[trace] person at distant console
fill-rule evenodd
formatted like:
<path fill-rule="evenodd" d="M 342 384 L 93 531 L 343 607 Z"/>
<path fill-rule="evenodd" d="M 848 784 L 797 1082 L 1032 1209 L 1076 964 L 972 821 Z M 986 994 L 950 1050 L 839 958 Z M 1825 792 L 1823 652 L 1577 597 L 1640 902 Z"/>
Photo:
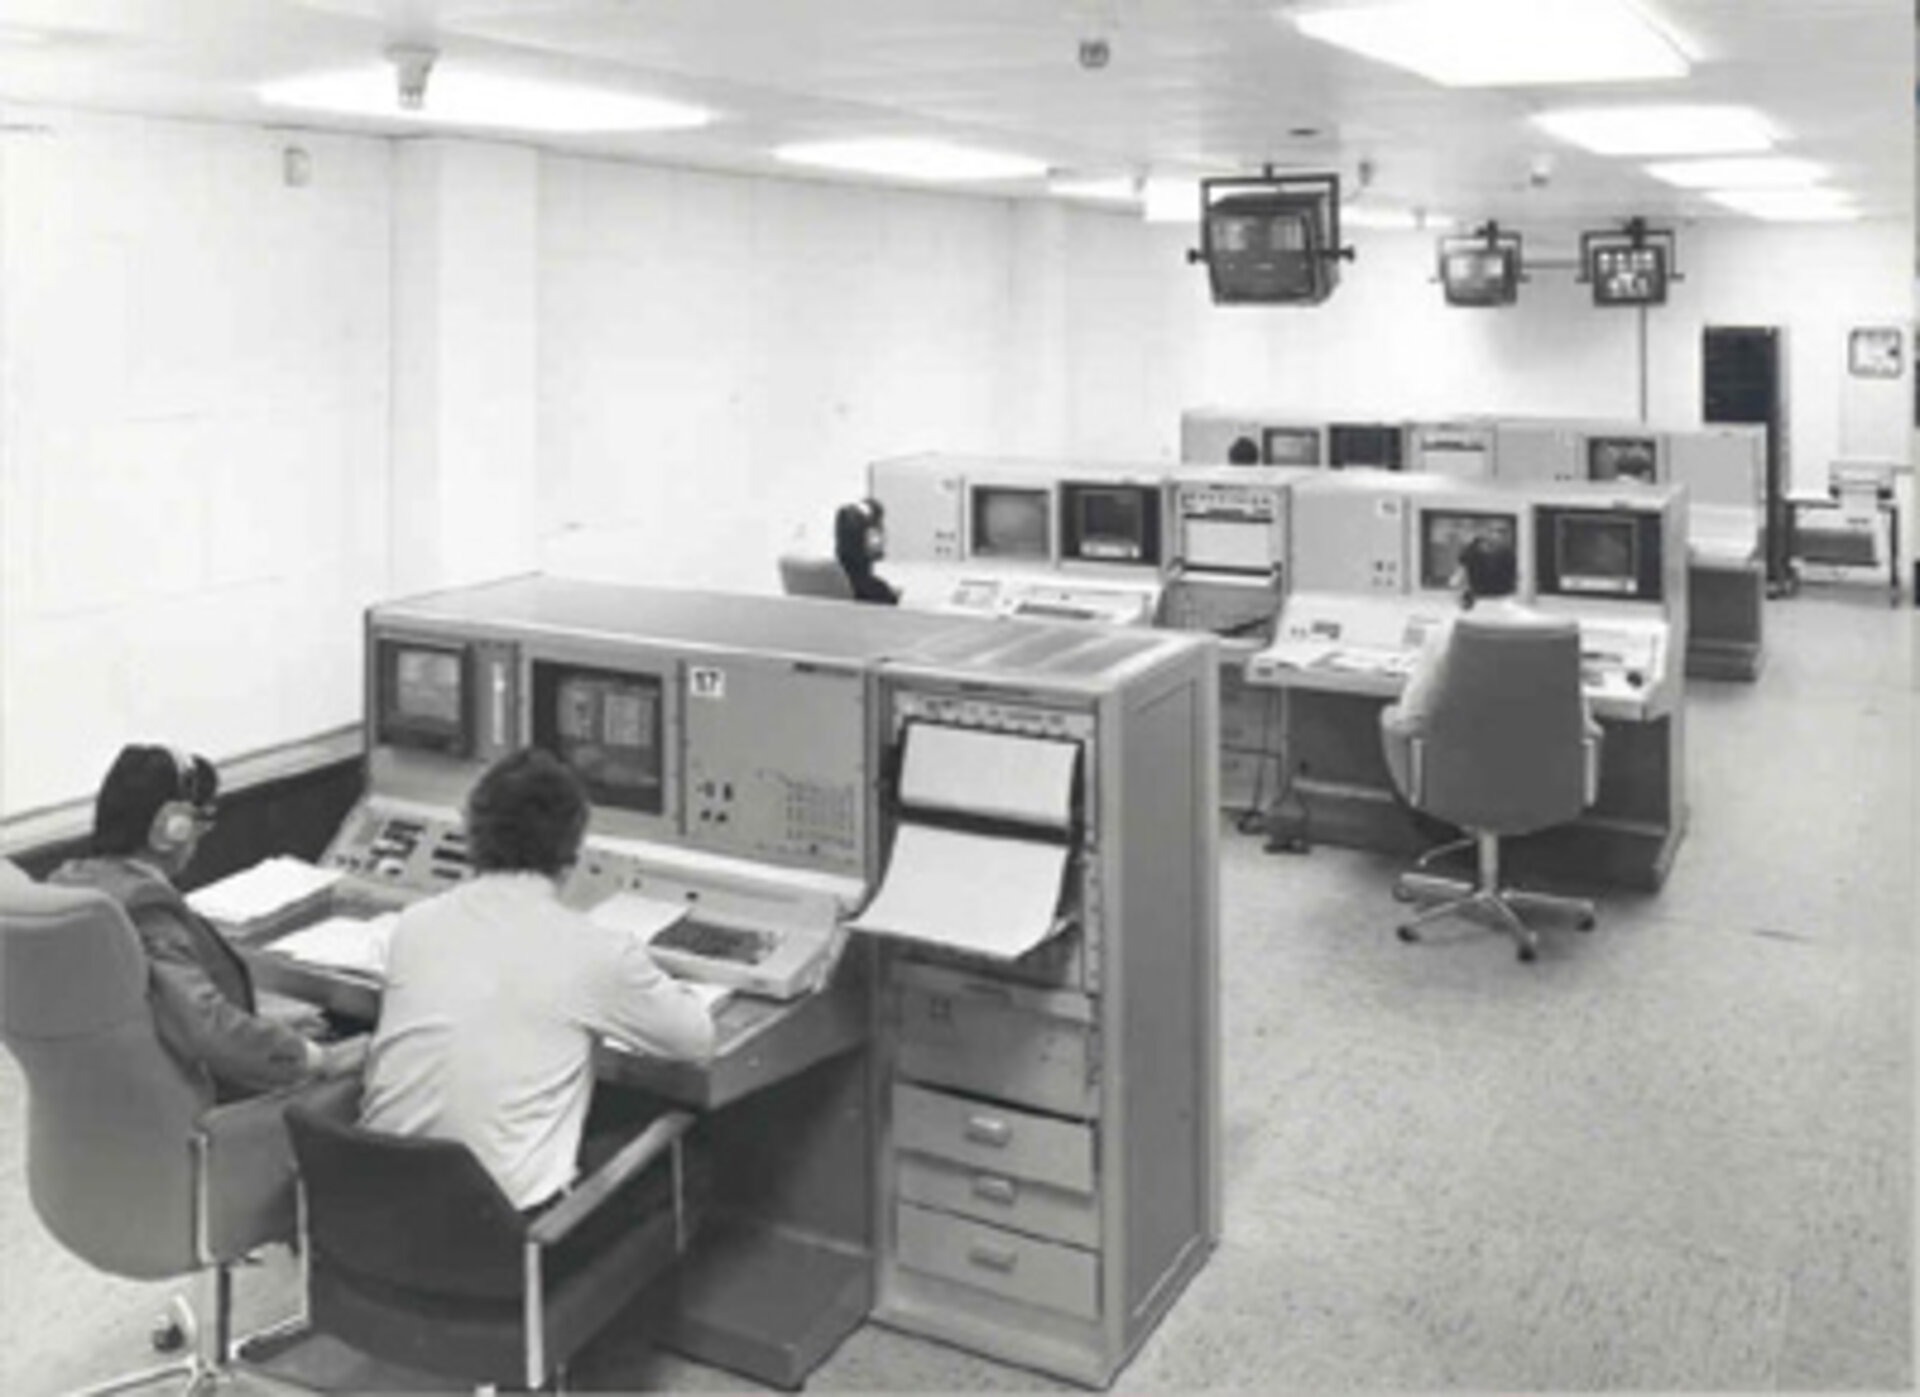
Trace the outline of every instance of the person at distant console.
<path fill-rule="evenodd" d="M 847 576 L 856 602 L 897 605 L 901 594 L 874 571 L 874 563 L 885 556 L 884 509 L 877 500 L 866 499 L 840 507 L 835 516 L 835 555 Z"/>
<path fill-rule="evenodd" d="M 1230 445 L 1228 453 L 1228 464 L 1235 466 L 1256 466 L 1260 464 L 1260 447 L 1251 437 L 1239 436 Z"/>
<path fill-rule="evenodd" d="M 400 913 L 389 948 L 386 987 L 367 1065 L 360 1117 L 363 1127 L 392 1134 L 454 1140 L 467 1145 L 517 1208 L 535 1212 L 563 1194 L 576 1178 L 584 1138 L 600 1131 L 601 1119 L 589 1124 L 589 1106 L 607 1105 L 630 1137 L 633 1101 L 594 1102 L 593 1049 L 602 1034 L 639 1053 L 697 1062 L 711 1061 L 716 1046 L 713 1019 L 697 991 L 661 971 L 642 943 L 626 932 L 605 928 L 559 902 L 559 883 L 579 854 L 590 812 L 586 789 L 573 771 L 543 749 L 523 749 L 504 756 L 484 773 L 468 796 L 465 815 L 472 879 Z M 589 1144 L 583 1161 L 591 1168 L 602 1151 Z"/>
<path fill-rule="evenodd" d="M 217 817 L 218 772 L 206 758 L 163 746 L 134 744 L 120 750 L 97 793 L 90 855 L 63 864 L 48 877 L 50 883 L 102 891 L 124 907 L 140 939 L 149 967 L 149 993 L 157 1033 L 166 1050 L 223 1101 L 297 1083 L 314 1076 L 351 1073 L 366 1047 L 364 1037 L 323 1046 L 308 1035 L 325 1026 L 317 1012 L 294 1022 L 260 1015 L 248 967 L 212 924 L 190 907 L 175 885 Z"/>
<path fill-rule="evenodd" d="M 1517 600 L 1517 562 L 1512 545 L 1482 537 L 1469 540 L 1460 553 L 1455 579 L 1463 612 L 1470 611 L 1476 621 L 1518 626 L 1538 625 L 1553 619 Z M 1384 711 L 1381 722 L 1389 729 L 1411 736 L 1423 732 L 1433 697 L 1445 669 L 1454 625 L 1451 617 L 1431 629 L 1426 636 L 1397 702 Z M 1585 721 L 1589 731 L 1598 732 L 1589 708 Z"/>

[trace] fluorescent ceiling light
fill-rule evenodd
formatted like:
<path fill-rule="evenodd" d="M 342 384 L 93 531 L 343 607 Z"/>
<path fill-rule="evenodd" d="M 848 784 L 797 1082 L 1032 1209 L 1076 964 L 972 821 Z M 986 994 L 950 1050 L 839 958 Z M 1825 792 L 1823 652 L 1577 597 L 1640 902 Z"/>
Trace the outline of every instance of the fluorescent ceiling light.
<path fill-rule="evenodd" d="M 1144 192 L 1143 219 L 1149 223 L 1188 224 L 1196 225 L 1200 222 L 1201 210 L 1200 183 L 1197 179 L 1154 177 L 1147 180 Z"/>
<path fill-rule="evenodd" d="M 1049 192 L 1059 197 L 1082 201 L 1124 204 L 1139 204 L 1143 198 L 1143 183 L 1134 177 L 1117 176 L 1103 179 L 1049 179 Z"/>
<path fill-rule="evenodd" d="M 442 59 L 431 73 L 422 108 L 409 110 L 400 106 L 393 67 L 387 66 L 324 73 L 264 83 L 254 90 L 260 100 L 270 105 L 345 115 L 375 117 L 427 124 L 560 133 L 675 130 L 706 125 L 712 113 L 686 104 L 606 90 L 473 71 Z"/>
<path fill-rule="evenodd" d="M 958 182 L 1030 178 L 1045 173 L 1046 165 L 1037 159 L 929 140 L 903 139 L 866 139 L 781 146 L 774 151 L 775 157 L 787 163 L 859 173 L 933 182 Z"/>
<path fill-rule="evenodd" d="M 1714 202 L 1754 217 L 1770 221 L 1850 221 L 1860 218 L 1860 212 L 1849 196 L 1840 191 L 1828 189 L 1800 189 L 1796 190 L 1721 190 L 1709 192 L 1706 197 Z"/>
<path fill-rule="evenodd" d="M 1517 86 L 1678 78 L 1690 71 L 1687 56 L 1627 0 L 1379 0 L 1370 3 L 1291 14 L 1295 24 L 1308 36 L 1414 72 L 1446 86 Z"/>
<path fill-rule="evenodd" d="M 1786 157 L 1750 157 L 1664 162 L 1646 166 L 1647 173 L 1656 179 L 1682 188 L 1727 190 L 1796 188 L 1818 184 L 1827 174 L 1825 167 L 1811 161 Z"/>
<path fill-rule="evenodd" d="M 1658 105 L 1654 106 L 1578 108 L 1544 112 L 1533 117 L 1534 122 L 1558 138 L 1601 155 L 1630 156 L 1728 155 L 1762 152 L 1772 149 L 1773 132 L 1757 111 L 1739 106 Z"/>

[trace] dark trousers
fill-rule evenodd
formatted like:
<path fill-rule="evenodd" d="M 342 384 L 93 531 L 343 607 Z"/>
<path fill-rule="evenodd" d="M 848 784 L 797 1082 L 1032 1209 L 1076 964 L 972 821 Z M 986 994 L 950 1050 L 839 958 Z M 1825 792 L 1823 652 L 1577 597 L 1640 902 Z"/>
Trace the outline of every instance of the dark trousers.
<path fill-rule="evenodd" d="M 637 1222 L 672 1207 L 672 1175 L 670 1159 L 663 1157 L 624 1185 L 620 1192 L 587 1215 L 553 1252 L 552 1270 L 562 1275 L 606 1248 Z M 598 1085 L 590 1106 L 577 1158 L 582 1180 L 594 1173 L 662 1114 L 673 1108 L 671 1103 L 643 1091 Z M 689 1202 L 694 1192 L 693 1146 L 697 1131 L 683 1141 Z M 530 1221 L 557 1205 L 567 1194 L 563 1192 L 521 1211 Z"/>

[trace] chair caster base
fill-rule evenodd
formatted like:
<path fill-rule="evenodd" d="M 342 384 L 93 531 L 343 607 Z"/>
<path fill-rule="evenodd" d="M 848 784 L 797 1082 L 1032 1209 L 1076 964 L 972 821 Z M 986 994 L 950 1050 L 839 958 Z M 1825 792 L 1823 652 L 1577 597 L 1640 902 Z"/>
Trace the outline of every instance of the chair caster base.
<path fill-rule="evenodd" d="M 1520 962 L 1527 963 L 1535 962 L 1537 956 L 1537 949 L 1531 945 L 1523 943 L 1518 947 L 1517 955 Z"/>
<path fill-rule="evenodd" d="M 186 1346 L 188 1337 L 182 1325 L 175 1320 L 169 1319 L 156 1324 L 149 1333 L 150 1347 L 157 1353 L 167 1354 L 179 1352 Z"/>
<path fill-rule="evenodd" d="M 1595 917 L 1591 915 L 1582 915 L 1575 923 L 1576 930 L 1583 932 L 1590 932 L 1595 929 L 1597 923 Z"/>
<path fill-rule="evenodd" d="M 1411 944 L 1420 942 L 1419 933 L 1411 926 L 1403 925 L 1396 928 L 1396 935 L 1401 942 Z"/>

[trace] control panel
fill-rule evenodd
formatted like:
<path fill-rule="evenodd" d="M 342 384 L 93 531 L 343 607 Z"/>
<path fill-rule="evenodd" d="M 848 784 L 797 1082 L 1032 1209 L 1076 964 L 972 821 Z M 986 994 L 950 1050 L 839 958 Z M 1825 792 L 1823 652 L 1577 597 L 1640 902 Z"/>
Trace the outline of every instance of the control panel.
<path fill-rule="evenodd" d="M 1343 480 L 1318 489 L 1303 484 L 1293 491 L 1291 530 L 1292 586 L 1297 590 L 1388 595 L 1404 594 L 1408 583 L 1407 499 L 1398 491 L 1368 488 Z"/>
<path fill-rule="evenodd" d="M 1176 555 L 1188 572 L 1199 570 L 1262 573 L 1278 568 L 1285 557 L 1286 499 L 1284 487 L 1276 483 L 1233 483 L 1210 481 L 1180 483 L 1175 491 Z"/>
<path fill-rule="evenodd" d="M 1018 577 L 968 573 L 954 581 L 941 609 L 983 616 L 1076 621 L 1115 625 L 1151 625 L 1157 609 L 1160 587 L 1158 582 L 1094 584 L 1024 576 Z"/>
<path fill-rule="evenodd" d="M 431 894 L 459 882 L 471 874 L 465 835 L 452 813 L 405 807 L 375 799 L 367 800 L 348 818 L 322 858 L 321 866 L 356 875 L 363 884 L 389 888 L 406 895 Z"/>

